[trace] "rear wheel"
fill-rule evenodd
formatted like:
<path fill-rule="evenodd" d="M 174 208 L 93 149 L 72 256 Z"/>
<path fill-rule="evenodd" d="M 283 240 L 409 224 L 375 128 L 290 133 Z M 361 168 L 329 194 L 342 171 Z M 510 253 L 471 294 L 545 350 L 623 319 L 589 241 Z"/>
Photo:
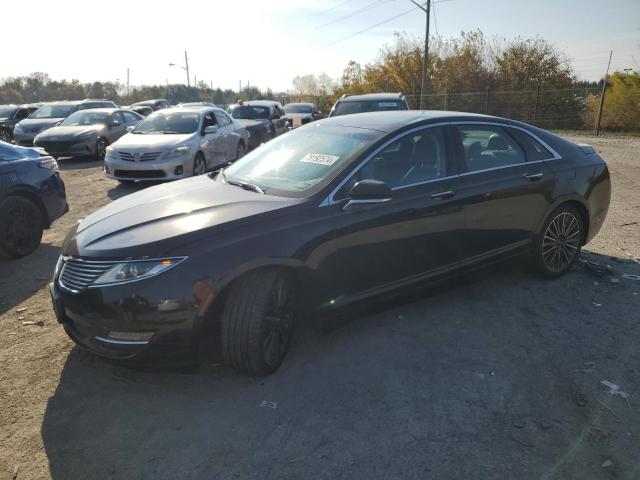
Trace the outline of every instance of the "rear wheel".
<path fill-rule="evenodd" d="M 288 351 L 295 321 L 296 309 L 296 300 L 294 278 L 285 272 L 276 269 L 251 272 L 237 280 L 232 286 L 223 309 L 222 318 L 221 346 L 225 362 L 236 369 L 257 375 L 266 375 L 275 371 L 281 364 Z"/>
<path fill-rule="evenodd" d="M 0 205 L 0 253 L 12 258 L 18 258 L 30 254 L 39 246 L 43 232 L 43 220 L 41 211 L 35 203 L 24 197 L 13 196 L 5 199 Z"/>
<path fill-rule="evenodd" d="M 568 205 L 563 205 L 551 213 L 534 243 L 534 261 L 539 272 L 546 276 L 553 277 L 558 277 L 566 273 L 576 260 L 581 249 L 584 229 L 582 218 L 576 209 Z"/>
<path fill-rule="evenodd" d="M 106 155 L 106 151 L 108 144 L 107 140 L 103 138 L 99 138 L 96 143 L 96 155 L 99 160 L 103 161 Z"/>
<path fill-rule="evenodd" d="M 205 174 L 207 170 L 206 163 L 205 159 L 202 153 L 198 153 L 195 158 L 194 160 L 193 171 L 193 175 L 196 176 Z"/>

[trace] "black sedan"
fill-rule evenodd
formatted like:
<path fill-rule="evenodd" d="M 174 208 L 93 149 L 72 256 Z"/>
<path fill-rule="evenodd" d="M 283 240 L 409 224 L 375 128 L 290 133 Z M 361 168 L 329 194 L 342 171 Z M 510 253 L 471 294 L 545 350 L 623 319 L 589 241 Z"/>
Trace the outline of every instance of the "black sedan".
<path fill-rule="evenodd" d="M 233 104 L 229 106 L 227 110 L 229 114 L 249 132 L 249 149 L 253 149 L 261 144 L 266 142 L 287 131 L 288 125 L 284 112 L 280 107 L 278 102 L 268 101 L 254 101 L 241 104 Z"/>
<path fill-rule="evenodd" d="M 43 155 L 36 149 L 16 146 L 0 141 L 0 257 L 18 258 L 33 252 L 40 243 L 44 228 L 49 228 L 54 221 L 68 211 L 64 184 L 58 173 L 58 165 L 52 157 Z"/>
<path fill-rule="evenodd" d="M 115 201 L 84 219 L 67 236 L 51 287 L 57 318 L 77 344 L 110 358 L 145 359 L 193 353 L 206 328 L 216 332 L 223 356 L 232 367 L 260 375 L 275 371 L 286 355 L 294 326 L 307 318 L 321 328 L 348 306 L 370 298 L 401 291 L 430 280 L 520 253 L 529 256 L 543 275 L 556 278 L 569 270 L 583 245 L 599 233 L 610 202 L 610 176 L 605 162 L 591 147 L 574 144 L 545 131 L 514 121 L 486 116 L 446 112 L 375 112 L 332 118 L 305 125 L 256 149 L 222 172 L 150 188 Z"/>
<path fill-rule="evenodd" d="M 288 103 L 283 107 L 287 117 L 288 125 L 291 128 L 296 128 L 302 125 L 318 119 L 320 118 L 320 113 L 313 103 Z"/>
<path fill-rule="evenodd" d="M 28 105 L 0 105 L 0 140 L 9 143 L 13 140 L 13 131 L 16 124 L 27 117 L 41 106 L 41 104 L 32 104 Z"/>

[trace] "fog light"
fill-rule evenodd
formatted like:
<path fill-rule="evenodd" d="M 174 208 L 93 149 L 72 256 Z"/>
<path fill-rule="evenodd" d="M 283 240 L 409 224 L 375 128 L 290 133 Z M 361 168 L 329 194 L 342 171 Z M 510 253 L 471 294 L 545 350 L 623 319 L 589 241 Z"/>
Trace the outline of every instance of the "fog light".
<path fill-rule="evenodd" d="M 182 175 L 183 173 L 183 166 L 177 166 L 174 171 L 174 175 Z"/>
<path fill-rule="evenodd" d="M 154 332 L 138 332 L 132 331 L 126 332 L 116 331 L 112 331 L 108 333 L 108 337 L 115 340 L 130 340 L 147 341 L 153 336 Z"/>

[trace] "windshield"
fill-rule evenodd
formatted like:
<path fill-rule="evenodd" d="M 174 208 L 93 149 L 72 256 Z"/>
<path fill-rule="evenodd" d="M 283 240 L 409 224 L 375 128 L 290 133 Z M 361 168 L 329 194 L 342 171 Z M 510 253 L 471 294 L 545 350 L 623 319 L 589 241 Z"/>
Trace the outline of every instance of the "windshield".
<path fill-rule="evenodd" d="M 285 105 L 283 110 L 287 113 L 313 113 L 313 107 L 308 105 Z"/>
<path fill-rule="evenodd" d="M 189 134 L 197 131 L 199 123 L 199 114 L 196 112 L 173 112 L 159 111 L 150 115 L 140 122 L 133 131 L 134 134 L 147 134 L 151 133 L 160 134 Z"/>
<path fill-rule="evenodd" d="M 389 101 L 343 101 L 338 103 L 333 113 L 333 116 L 359 113 L 380 111 L 399 110 L 406 110 L 406 106 L 404 102 L 391 100 Z"/>
<path fill-rule="evenodd" d="M 374 131 L 347 127 L 315 127 L 309 128 L 303 127 L 274 139 L 253 151 L 223 171 L 227 180 L 256 185 L 269 194 L 298 197 L 310 195 L 316 186 L 320 188 L 333 179 L 337 173 L 353 159 L 380 137 L 382 133 Z"/>
<path fill-rule="evenodd" d="M 59 124 L 62 126 L 82 126 L 106 124 L 109 120 L 110 114 L 103 112 L 98 112 L 80 111 L 72 114 Z"/>
<path fill-rule="evenodd" d="M 230 111 L 231 116 L 236 119 L 269 119 L 269 107 L 253 106 L 237 106 Z"/>
<path fill-rule="evenodd" d="M 41 107 L 28 117 L 34 119 L 55 118 L 64 118 L 68 116 L 76 109 L 76 105 L 60 104 L 58 105 L 45 105 Z"/>
<path fill-rule="evenodd" d="M 0 118 L 4 118 L 11 117 L 16 109 L 16 107 L 0 107 Z"/>

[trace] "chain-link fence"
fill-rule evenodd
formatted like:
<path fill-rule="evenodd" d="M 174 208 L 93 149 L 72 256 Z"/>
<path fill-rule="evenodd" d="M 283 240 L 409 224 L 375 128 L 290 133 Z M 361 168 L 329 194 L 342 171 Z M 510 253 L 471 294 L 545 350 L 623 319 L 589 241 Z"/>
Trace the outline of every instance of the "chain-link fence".
<path fill-rule="evenodd" d="M 564 130 L 581 130 L 590 131 L 595 128 L 600 100 L 601 89 L 589 87 L 587 88 L 557 89 L 539 89 L 516 91 L 499 91 L 487 90 L 479 92 L 436 94 L 425 95 L 426 109 L 456 111 L 485 114 L 514 119 L 538 126 L 545 129 Z M 313 102 L 324 115 L 328 114 L 336 98 L 329 96 L 292 95 L 275 98 L 284 104 L 291 102 Z M 411 109 L 420 109 L 420 95 L 407 95 L 406 98 Z M 630 125 L 623 130 L 640 131 L 640 125 Z"/>

